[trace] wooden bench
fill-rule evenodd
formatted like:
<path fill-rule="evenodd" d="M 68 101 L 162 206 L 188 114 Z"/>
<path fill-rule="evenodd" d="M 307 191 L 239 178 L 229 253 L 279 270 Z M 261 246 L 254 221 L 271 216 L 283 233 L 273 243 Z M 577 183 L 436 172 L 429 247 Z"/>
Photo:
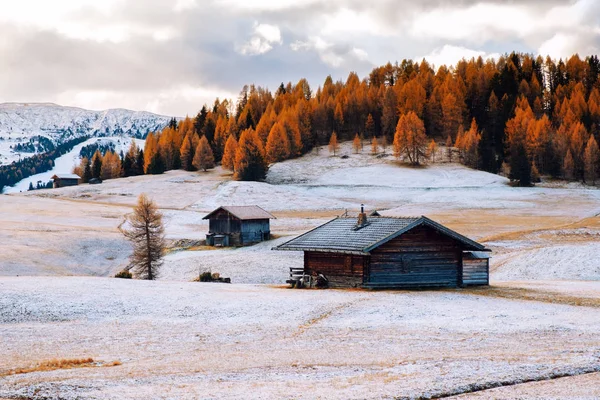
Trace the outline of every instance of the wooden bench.
<path fill-rule="evenodd" d="M 304 268 L 296 268 L 290 267 L 290 278 L 285 282 L 290 284 L 292 288 L 294 287 L 298 288 L 302 288 L 306 286 L 311 287 L 313 283 L 312 280 L 312 276 L 305 273 Z"/>

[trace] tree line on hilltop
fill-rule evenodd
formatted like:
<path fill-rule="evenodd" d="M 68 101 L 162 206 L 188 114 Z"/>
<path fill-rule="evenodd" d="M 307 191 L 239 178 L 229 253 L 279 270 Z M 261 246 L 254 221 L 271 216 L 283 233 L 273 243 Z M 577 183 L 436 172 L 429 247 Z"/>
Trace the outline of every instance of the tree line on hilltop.
<path fill-rule="evenodd" d="M 112 151 L 84 158 L 76 171 L 86 183 L 92 176 L 104 179 L 143 174 L 159 174 L 172 169 L 207 170 L 219 164 L 240 180 L 264 180 L 270 163 L 297 157 L 334 141 L 334 154 L 338 141 L 370 141 L 373 148 L 393 146 L 393 153 L 408 162 L 418 164 L 441 144 L 445 144 L 450 159 L 455 149 L 459 155 L 459 161 L 473 168 L 495 173 L 502 171 L 518 184 L 527 186 L 540 174 L 594 184 L 600 171 L 600 153 L 597 142 L 600 134 L 600 62 L 596 55 L 580 59 L 577 54 L 564 61 L 513 53 L 494 60 L 473 59 L 460 61 L 452 67 L 442 66 L 435 71 L 425 59 L 419 63 L 408 60 L 375 68 L 362 81 L 354 71 L 343 81 L 334 82 L 330 76 L 313 92 L 306 79 L 281 85 L 274 93 L 257 85 L 244 86 L 236 102 L 216 99 L 212 106 L 204 105 L 194 118 L 187 117 L 179 122 L 174 119 L 161 131 L 148 133 L 143 150 L 134 144 L 125 155 L 118 156 Z"/>
<path fill-rule="evenodd" d="M 350 73 L 346 81 L 334 82 L 329 75 L 314 93 L 305 78 L 294 85 L 282 83 L 275 93 L 253 85 L 244 87 L 235 105 L 228 100 L 216 99 L 212 107 L 204 106 L 195 117 L 171 124 L 161 131 L 149 134 L 144 151 L 144 173 L 159 173 L 165 170 L 180 168 L 190 170 L 211 168 L 216 162 L 234 173 L 235 178 L 244 180 L 264 178 L 268 164 L 300 156 L 315 147 L 330 143 L 333 134 L 339 142 L 357 137 L 380 143 L 393 143 L 395 154 L 417 164 L 428 148 L 438 142 L 459 150 L 460 161 L 474 168 L 496 173 L 502 169 L 519 184 L 529 185 L 532 175 L 542 174 L 594 183 L 599 171 L 600 158 L 597 141 L 600 133 L 600 63 L 596 55 L 581 59 L 577 54 L 564 61 L 513 53 L 494 60 L 473 59 L 460 61 L 453 67 L 442 66 L 436 71 L 424 60 L 419 63 L 408 60 L 375 68 L 368 77 L 361 80 L 356 73 Z"/>

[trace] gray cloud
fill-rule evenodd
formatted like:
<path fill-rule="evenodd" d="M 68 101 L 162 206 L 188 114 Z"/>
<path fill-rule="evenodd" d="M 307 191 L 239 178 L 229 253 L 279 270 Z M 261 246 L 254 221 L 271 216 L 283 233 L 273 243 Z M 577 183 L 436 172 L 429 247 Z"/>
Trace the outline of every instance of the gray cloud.
<path fill-rule="evenodd" d="M 523 34 L 499 24 L 474 25 L 475 38 L 439 34 L 417 35 L 412 34 L 414 20 L 436 10 L 464 10 L 482 3 L 474 0 L 445 1 L 339 0 L 324 2 L 297 2 L 285 8 L 247 8 L 217 1 L 196 1 L 197 6 L 177 11 L 170 0 L 136 1 L 117 2 L 109 13 L 89 6 L 64 17 L 89 33 L 80 35 L 65 33 L 62 21 L 56 21 L 56 26 L 27 26 L 15 21 L 0 24 L 0 99 L 0 101 L 41 101 L 59 99 L 75 105 L 86 95 L 91 99 L 83 105 L 99 108 L 107 106 L 145 108 L 151 103 L 154 111 L 172 114 L 192 114 L 215 94 L 236 94 L 244 84 L 253 83 L 275 89 L 281 81 L 296 81 L 304 76 L 316 88 L 329 73 L 336 79 L 345 79 L 351 70 L 364 77 L 376 64 L 430 54 L 448 44 L 488 53 L 502 53 L 514 50 L 535 52 L 542 48 L 552 49 L 566 45 L 565 51 L 578 51 L 581 55 L 598 50 L 600 32 L 597 19 L 600 6 L 591 0 L 572 2 L 554 0 L 496 1 L 484 3 L 525 8 L 533 15 L 546 15 L 549 10 L 559 6 L 580 7 L 585 11 L 578 21 L 541 24 L 534 31 Z M 256 34 L 257 23 L 277 26 L 281 34 L 280 40 L 271 41 L 259 51 L 240 51 Z M 94 34 L 105 32 L 113 40 L 93 40 Z M 94 93 L 109 93 L 104 97 L 96 98 Z"/>

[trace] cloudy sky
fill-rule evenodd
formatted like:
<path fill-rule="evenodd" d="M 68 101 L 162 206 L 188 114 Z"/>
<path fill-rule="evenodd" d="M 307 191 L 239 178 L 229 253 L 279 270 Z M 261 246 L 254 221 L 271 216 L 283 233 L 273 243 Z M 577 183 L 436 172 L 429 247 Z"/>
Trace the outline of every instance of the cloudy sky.
<path fill-rule="evenodd" d="M 213 102 L 215 97 L 235 98 L 244 84 L 253 83 L 275 89 L 282 80 L 295 82 L 304 76 L 315 89 L 329 73 L 336 79 L 345 79 L 351 70 L 365 77 L 373 67 L 390 61 L 427 58 L 432 64 L 455 63 L 459 58 L 477 56 L 492 57 L 515 50 L 559 58 L 578 53 L 583 56 L 600 52 L 600 0 L 498 0 L 485 2 L 470 0 L 277 0 L 0 0 L 0 102 L 48 102 L 94 109 L 121 107 L 179 116 L 195 114 L 204 102 Z"/>

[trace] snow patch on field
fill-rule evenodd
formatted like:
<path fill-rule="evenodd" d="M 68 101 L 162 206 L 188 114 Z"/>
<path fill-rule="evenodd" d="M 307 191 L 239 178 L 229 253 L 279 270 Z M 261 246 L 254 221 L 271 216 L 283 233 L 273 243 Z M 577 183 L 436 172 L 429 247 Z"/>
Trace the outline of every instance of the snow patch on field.
<path fill-rule="evenodd" d="M 591 243 L 558 245 L 521 249 L 496 256 L 493 262 L 494 269 L 492 275 L 494 279 L 505 280 L 600 280 L 600 262 L 598 258 L 600 254 L 600 242 L 596 241 Z"/>
<path fill-rule="evenodd" d="M 289 268 L 303 265 L 303 252 L 272 251 L 271 248 L 291 239 L 293 237 L 285 237 L 280 239 L 263 242 L 253 246 L 234 249 L 221 249 L 197 251 L 179 251 L 167 255 L 160 274 L 160 279 L 189 281 L 198 277 L 201 272 L 218 272 L 223 277 L 230 277 L 234 283 L 283 284 L 289 275 Z"/>
<path fill-rule="evenodd" d="M 517 382 L 559 372 L 572 373 L 599 366 L 600 346 L 597 333 L 600 328 L 600 309 L 485 297 L 453 291 L 403 292 L 371 292 L 280 289 L 249 285 L 173 282 L 151 282 L 101 278 L 0 278 L 0 332 L 5 350 L 0 360 L 0 372 L 54 358 L 91 357 L 97 360 L 122 362 L 121 366 L 109 368 L 85 368 L 3 376 L 0 397 L 62 398 L 66 399 L 155 398 L 158 394 L 176 398 L 290 398 L 373 399 L 399 397 L 415 398 L 460 391 L 485 382 Z"/>

